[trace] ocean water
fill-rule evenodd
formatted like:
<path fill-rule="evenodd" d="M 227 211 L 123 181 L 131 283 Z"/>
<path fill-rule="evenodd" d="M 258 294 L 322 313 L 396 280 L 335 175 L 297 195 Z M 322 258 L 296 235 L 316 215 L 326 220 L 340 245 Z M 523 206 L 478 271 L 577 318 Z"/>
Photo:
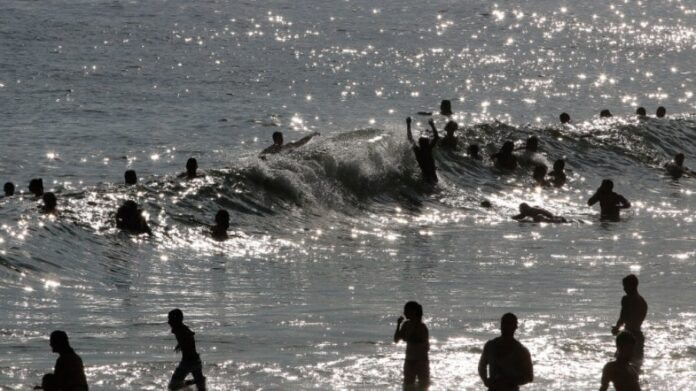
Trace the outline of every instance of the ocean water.
<path fill-rule="evenodd" d="M 14 181 L 25 194 L 0 201 L 0 390 L 26 390 L 54 367 L 47 336 L 54 329 L 66 330 L 85 363 L 91 390 L 163 390 L 179 359 L 165 317 L 170 308 L 180 307 L 196 336 L 210 390 L 399 390 L 404 347 L 390 342 L 396 320 L 407 300 L 421 301 L 431 336 L 433 390 L 483 390 L 475 368 L 485 341 L 496 336 L 500 315 L 511 310 L 520 317 L 519 339 L 531 350 L 536 380 L 524 390 L 597 390 L 602 367 L 615 352 L 610 328 L 618 316 L 622 277 L 635 272 L 648 305 L 646 356 L 640 381 L 645 390 L 691 390 L 696 382 L 695 178 L 670 179 L 659 168 L 677 152 L 686 153 L 686 165 L 696 166 L 696 127 L 693 62 L 696 39 L 696 4 L 691 1 L 394 1 L 71 0 L 17 1 L 0 2 L 0 181 Z M 476 162 L 459 153 L 435 153 L 441 182 L 435 189 L 423 185 L 405 136 L 404 117 L 413 115 L 419 132 L 428 120 L 415 112 L 436 109 L 441 99 L 451 99 L 461 129 L 460 142 L 481 144 L 485 160 Z M 508 138 L 520 144 L 532 134 L 541 138 L 540 160 L 568 159 L 569 183 L 562 189 L 534 188 L 528 168 L 506 176 L 494 169 L 487 156 Z M 618 223 L 599 223 L 597 210 L 585 202 L 606 177 L 634 204 Z M 152 238 L 132 237 L 115 230 L 113 212 L 125 198 L 140 202 L 155 233 Z M 540 205 L 573 221 L 562 226 L 511 221 L 520 201 Z M 258 152 L 270 144 L 273 131 L 283 131 L 288 141 L 319 131 L 322 135 L 294 152 L 258 159 Z M 38 214 L 39 202 L 26 194 L 26 184 L 35 176 L 59 196 L 59 216 Z M 220 244 L 204 234 L 220 207 L 232 213 L 232 239 Z M 188 182 L 178 176 L 191 155 L 197 158 L 205 176 Z M 652 115 L 659 104 L 667 107 L 668 118 L 639 120 L 632 114 L 640 104 Z M 124 170 L 135 169 L 141 181 L 134 189 L 121 186 Z M 610 108 L 615 116 L 604 121 L 596 118 L 600 108 Z M 573 125 L 558 125 L 562 110 L 571 114 Z M 489 199 L 492 209 L 478 206 Z"/>

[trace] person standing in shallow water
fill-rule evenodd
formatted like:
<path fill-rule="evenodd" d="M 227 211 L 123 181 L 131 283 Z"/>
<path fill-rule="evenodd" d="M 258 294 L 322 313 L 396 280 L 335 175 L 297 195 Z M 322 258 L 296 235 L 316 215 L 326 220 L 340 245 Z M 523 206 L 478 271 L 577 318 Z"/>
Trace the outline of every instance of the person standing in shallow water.
<path fill-rule="evenodd" d="M 190 330 L 187 326 L 183 324 L 183 312 L 179 309 L 174 309 L 168 313 L 168 323 L 171 328 L 171 332 L 176 336 L 177 344 L 174 351 L 182 353 L 182 358 L 173 375 L 168 386 L 169 390 L 177 390 L 182 388 L 189 384 L 185 380 L 188 373 L 192 374 L 198 391 L 202 391 L 206 390 L 206 379 L 203 375 L 202 370 L 202 362 L 196 348 L 194 336 L 196 334 Z"/>
<path fill-rule="evenodd" d="M 67 391 L 88 391 L 88 387 L 85 375 L 83 363 L 81 359 L 70 346 L 67 334 L 63 331 L 57 330 L 51 333 L 50 338 L 50 344 L 52 351 L 59 354 L 59 356 L 56 362 L 53 374 L 45 375 L 42 382 L 42 386 L 44 390 Z"/>
<path fill-rule="evenodd" d="M 399 317 L 394 335 L 394 342 L 397 343 L 403 339 L 407 344 L 406 349 L 406 355 L 404 363 L 404 388 L 414 387 L 417 379 L 420 389 L 424 390 L 428 389 L 430 382 L 429 359 L 428 355 L 429 349 L 429 332 L 427 326 L 422 322 L 423 314 L 423 309 L 421 305 L 414 301 L 408 301 L 404 308 L 404 316 Z"/>
<path fill-rule="evenodd" d="M 588 206 L 592 206 L 598 202 L 600 203 L 600 219 L 603 221 L 611 221 L 616 222 L 620 220 L 620 209 L 630 208 L 630 203 L 626 198 L 619 194 L 613 192 L 613 182 L 607 179 L 602 182 L 600 187 L 592 197 L 588 201 Z"/>
<path fill-rule="evenodd" d="M 518 325 L 517 317 L 511 313 L 505 313 L 501 320 L 501 336 L 486 342 L 478 366 L 479 375 L 489 391 L 518 391 L 522 385 L 533 382 L 533 366 L 530 353 L 521 343 L 513 337 Z"/>
<path fill-rule="evenodd" d="M 607 391 L 610 383 L 612 382 L 616 391 L 640 391 L 639 378 L 639 371 L 631 363 L 632 358 L 636 343 L 635 337 L 628 332 L 621 332 L 616 339 L 617 352 L 615 361 L 610 362 L 605 365 L 602 372 L 600 391 Z"/>
<path fill-rule="evenodd" d="M 617 335 L 623 326 L 625 331 L 629 331 L 635 340 L 635 348 L 633 356 L 634 362 L 639 366 L 641 365 L 644 353 L 644 345 L 645 339 L 641 329 L 642 324 L 647 316 L 648 304 L 638 292 L 639 279 L 632 274 L 625 277 L 622 281 L 624 290 L 626 294 L 621 301 L 621 310 L 619 318 L 611 331 L 613 335 Z"/>
<path fill-rule="evenodd" d="M 411 128 L 412 121 L 411 117 L 406 118 L 407 128 L 407 139 L 412 144 L 412 148 L 419 166 L 421 170 L 424 180 L 430 184 L 434 184 L 438 182 L 438 177 L 436 172 L 436 168 L 432 152 L 439 139 L 439 135 L 432 119 L 428 122 L 432 130 L 433 134 L 432 140 L 426 137 L 419 137 L 417 145 L 414 141 Z"/>

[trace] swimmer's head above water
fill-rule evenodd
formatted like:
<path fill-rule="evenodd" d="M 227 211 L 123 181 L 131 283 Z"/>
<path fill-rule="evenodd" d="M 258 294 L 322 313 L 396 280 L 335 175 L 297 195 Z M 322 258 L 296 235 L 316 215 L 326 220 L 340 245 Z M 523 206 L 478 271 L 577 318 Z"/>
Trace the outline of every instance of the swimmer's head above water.
<path fill-rule="evenodd" d="M 450 100 L 442 100 L 440 106 L 440 115 L 451 116 L 453 113 L 451 108 L 451 104 Z"/>
<path fill-rule="evenodd" d="M 28 187 L 30 192 L 36 196 L 37 197 L 43 196 L 44 191 L 42 178 L 35 178 L 35 179 L 31 179 Z"/>
<path fill-rule="evenodd" d="M 569 123 L 571 119 L 570 118 L 569 114 L 565 112 L 564 112 L 560 114 L 559 118 L 561 123 L 564 124 Z"/>
<path fill-rule="evenodd" d="M 661 118 L 665 117 L 666 113 L 666 108 L 663 106 L 659 106 L 656 111 L 656 116 L 657 118 Z"/>
<path fill-rule="evenodd" d="M 636 115 L 640 117 L 646 117 L 647 115 L 646 109 L 643 107 L 638 107 L 636 111 Z"/>
<path fill-rule="evenodd" d="M 5 183 L 3 188 L 4 192 L 4 195 L 7 197 L 13 196 L 15 192 L 15 186 L 12 182 L 9 182 Z"/>
<path fill-rule="evenodd" d="M 447 135 L 447 136 L 451 137 L 454 136 L 454 133 L 457 129 L 458 131 L 458 126 L 457 122 L 453 121 L 449 121 L 445 126 L 444 129 Z"/>
<path fill-rule="evenodd" d="M 128 170 L 124 173 L 124 177 L 126 185 L 133 185 L 137 184 L 137 176 L 135 171 L 133 170 Z"/>
<path fill-rule="evenodd" d="M 557 172 L 561 172 L 564 170 L 565 166 L 565 160 L 563 159 L 558 159 L 554 162 L 553 167 L 553 171 Z"/>
<path fill-rule="evenodd" d="M 273 133 L 272 137 L 274 145 L 283 145 L 283 133 L 279 131 L 277 131 Z"/>
<path fill-rule="evenodd" d="M 539 140 L 537 136 L 532 136 L 527 139 L 525 147 L 525 150 L 529 152 L 537 152 L 539 143 Z"/>
<path fill-rule="evenodd" d="M 682 153 L 677 153 L 674 158 L 674 161 L 677 166 L 682 167 L 685 159 L 685 155 Z"/>
<path fill-rule="evenodd" d="M 196 177 L 197 173 L 198 165 L 197 160 L 194 158 L 190 158 L 187 160 L 186 167 L 186 173 L 187 177 L 192 178 Z"/>
<path fill-rule="evenodd" d="M 43 194 L 43 200 L 44 204 L 43 209 L 42 209 L 44 213 L 51 213 L 55 211 L 57 206 L 57 198 L 54 193 L 50 192 L 46 192 L 48 193 Z"/>
<path fill-rule="evenodd" d="M 607 109 L 604 109 L 600 111 L 600 118 L 609 118 L 613 116 L 611 112 Z"/>

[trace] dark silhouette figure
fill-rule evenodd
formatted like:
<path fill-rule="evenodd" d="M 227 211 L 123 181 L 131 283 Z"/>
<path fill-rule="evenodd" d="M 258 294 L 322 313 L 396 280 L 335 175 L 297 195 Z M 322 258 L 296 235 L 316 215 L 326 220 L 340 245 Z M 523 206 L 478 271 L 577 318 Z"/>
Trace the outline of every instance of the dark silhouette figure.
<path fill-rule="evenodd" d="M 194 158 L 190 158 L 187 160 L 186 167 L 186 171 L 185 175 L 188 179 L 192 179 L 197 177 L 198 164 L 196 159 Z"/>
<path fill-rule="evenodd" d="M 560 216 L 556 216 L 547 210 L 537 207 L 532 207 L 525 203 L 521 203 L 519 206 L 519 214 L 511 217 L 512 219 L 519 220 L 524 220 L 527 218 L 531 218 L 535 222 L 562 223 L 567 223 L 566 219 Z"/>
<path fill-rule="evenodd" d="M 136 185 L 137 183 L 137 176 L 135 171 L 133 170 L 126 170 L 124 176 L 126 186 L 127 185 Z"/>
<path fill-rule="evenodd" d="M 656 117 L 659 118 L 664 118 L 666 114 L 666 108 L 662 106 L 659 106 L 656 111 Z"/>
<path fill-rule="evenodd" d="M 518 325 L 516 315 L 507 312 L 501 319 L 501 336 L 486 342 L 478 366 L 478 372 L 488 390 L 495 391 L 518 391 L 519 387 L 533 381 L 533 366 L 530 353 L 521 343 L 513 337 Z"/>
<path fill-rule="evenodd" d="M 262 151 L 261 155 L 269 154 L 273 154 L 297 148 L 309 142 L 311 139 L 319 134 L 317 131 L 296 141 L 284 144 L 283 133 L 278 131 L 273 133 L 272 137 L 273 139 L 273 144 Z"/>
<path fill-rule="evenodd" d="M 44 390 L 67 391 L 88 391 L 88 387 L 84 371 L 83 363 L 81 359 L 70 346 L 67 334 L 63 331 L 57 330 L 51 333 L 50 338 L 50 344 L 52 351 L 59 354 L 59 356 L 56 362 L 53 374 L 45 375 L 42 381 L 42 387 Z"/>
<path fill-rule="evenodd" d="M 613 182 L 610 180 L 603 180 L 601 185 L 593 196 L 588 201 L 588 205 L 591 206 L 599 202 L 600 204 L 600 219 L 603 221 L 613 221 L 615 222 L 620 220 L 620 209 L 630 208 L 630 202 L 625 198 L 623 196 L 613 192 Z"/>
<path fill-rule="evenodd" d="M 631 333 L 635 340 L 635 348 L 633 356 L 634 362 L 638 365 L 642 364 L 645 339 L 641 329 L 642 324 L 647 315 L 648 306 L 646 301 L 638 292 L 639 279 L 632 274 L 625 277 L 622 281 L 624 290 L 626 294 L 621 301 L 621 310 L 619 318 L 611 331 L 613 335 L 617 335 L 622 327 L 627 331 Z"/>
<path fill-rule="evenodd" d="M 456 150 L 458 147 L 458 142 L 457 138 L 454 133 L 458 128 L 458 124 L 454 121 L 449 121 L 444 128 L 446 135 L 440 140 L 439 144 L 441 148 L 451 150 Z"/>
<path fill-rule="evenodd" d="M 534 153 L 538 152 L 539 140 L 537 136 L 532 136 L 527 139 L 525 146 L 525 151 L 530 153 Z"/>
<path fill-rule="evenodd" d="M 28 186 L 29 191 L 37 197 L 41 197 L 44 193 L 44 191 L 43 182 L 41 178 L 30 179 L 29 188 Z"/>
<path fill-rule="evenodd" d="M 203 375 L 202 370 L 202 363 L 195 344 L 194 334 L 183 322 L 184 317 L 183 312 L 179 309 L 174 309 L 168 313 L 168 322 L 171 327 L 171 332 L 176 336 L 177 344 L 174 351 L 182 353 L 182 358 L 179 364 L 175 370 L 168 386 L 169 390 L 177 390 L 189 384 L 185 380 L 188 373 L 192 374 L 198 391 L 202 391 L 206 389 L 206 379 Z"/>
<path fill-rule="evenodd" d="M 57 198 L 54 193 L 50 192 L 47 192 L 43 194 L 43 202 L 44 204 L 41 210 L 44 213 L 53 213 L 57 212 Z"/>
<path fill-rule="evenodd" d="M 423 309 L 421 305 L 414 301 L 408 301 L 404 308 L 404 316 L 399 317 L 394 335 L 394 342 L 397 343 L 403 339 L 407 344 L 406 349 L 406 355 L 404 365 L 404 386 L 410 386 L 415 385 L 417 378 L 421 389 L 427 389 L 430 382 L 429 359 L 429 332 L 427 326 L 422 322 L 423 313 Z"/>
<path fill-rule="evenodd" d="M 453 113 L 451 107 L 451 101 L 449 100 L 442 100 L 440 106 L 440 114 L 445 116 L 449 116 L 453 115 Z"/>
<path fill-rule="evenodd" d="M 621 332 L 616 339 L 616 345 L 617 349 L 616 360 L 606 364 L 603 369 L 602 374 L 600 391 L 608 391 L 609 383 L 613 383 L 614 387 L 616 391 L 640 391 L 639 378 L 639 370 L 632 365 L 631 362 L 636 343 L 634 336 L 629 332 Z"/>
<path fill-rule="evenodd" d="M 15 191 L 15 186 L 12 182 L 8 182 L 6 183 L 5 183 L 3 188 L 5 197 L 9 197 L 14 195 Z"/>
<path fill-rule="evenodd" d="M 549 174 L 551 178 L 551 183 L 556 187 L 562 187 L 566 182 L 567 176 L 564 170 L 565 166 L 565 159 L 558 159 L 554 162 L 553 169 Z"/>
<path fill-rule="evenodd" d="M 215 224 L 212 228 L 211 233 L 213 238 L 217 240 L 224 240 L 228 238 L 227 231 L 230 225 L 230 217 L 229 213 L 225 210 L 219 210 L 215 217 Z"/>
<path fill-rule="evenodd" d="M 142 210 L 138 208 L 136 201 L 128 200 L 123 203 L 118 209 L 116 213 L 116 224 L 119 229 L 132 233 L 139 234 L 146 233 L 152 236 L 152 233 L 145 219 L 142 215 Z"/>
<path fill-rule="evenodd" d="M 497 153 L 493 154 L 491 157 L 494 162 L 495 167 L 505 170 L 510 171 L 514 171 L 517 167 L 518 163 L 516 158 L 513 153 L 514 149 L 514 143 L 511 141 L 506 141 Z"/>
<path fill-rule="evenodd" d="M 532 177 L 535 182 L 535 186 L 547 187 L 552 185 L 546 178 L 548 172 L 548 168 L 545 164 L 540 164 L 535 166 L 533 170 Z"/>
<path fill-rule="evenodd" d="M 42 377 L 42 381 L 40 386 L 35 386 L 34 389 L 41 389 L 47 391 L 60 391 L 57 384 L 56 383 L 56 379 L 54 374 L 46 374 Z"/>
<path fill-rule="evenodd" d="M 439 139 L 439 135 L 432 119 L 428 122 L 432 130 L 433 134 L 432 140 L 426 137 L 419 137 L 417 145 L 415 142 L 412 135 L 411 126 L 412 121 L 410 116 L 406 119 L 407 127 L 407 140 L 411 143 L 417 161 L 425 181 L 431 184 L 437 183 L 438 179 L 432 151 Z"/>
<path fill-rule="evenodd" d="M 570 122 L 571 119 L 569 114 L 564 112 L 560 114 L 559 119 L 562 124 L 566 124 Z"/>
<path fill-rule="evenodd" d="M 640 118 L 645 118 L 647 115 L 646 109 L 643 107 L 638 107 L 636 111 L 636 115 Z"/>
<path fill-rule="evenodd" d="M 685 157 L 684 153 L 679 153 L 675 155 L 673 162 L 665 163 L 665 168 L 668 175 L 669 175 L 674 179 L 678 179 L 685 175 L 690 176 L 695 175 L 692 171 L 683 165 Z"/>
<path fill-rule="evenodd" d="M 607 109 L 604 109 L 600 111 L 600 118 L 608 118 L 613 117 L 612 113 Z"/>
<path fill-rule="evenodd" d="M 471 144 L 467 149 L 467 153 L 470 158 L 476 160 L 480 160 L 482 159 L 480 155 L 479 154 L 479 146 L 476 144 Z"/>

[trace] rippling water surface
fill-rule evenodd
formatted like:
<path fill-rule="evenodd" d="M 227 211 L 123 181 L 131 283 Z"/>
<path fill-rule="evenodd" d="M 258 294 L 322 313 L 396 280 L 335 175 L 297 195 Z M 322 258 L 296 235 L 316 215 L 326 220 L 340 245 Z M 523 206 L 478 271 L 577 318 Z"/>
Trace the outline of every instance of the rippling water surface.
<path fill-rule="evenodd" d="M 0 181 L 13 180 L 25 194 L 0 201 L 0 390 L 27 389 L 54 365 L 46 337 L 53 329 L 65 329 L 86 364 L 91 390 L 164 390 L 177 359 L 165 315 L 180 306 L 196 336 L 211 389 L 399 389 L 404 347 L 390 343 L 394 324 L 406 300 L 421 301 L 431 333 L 433 389 L 483 389 L 475 368 L 485 340 L 496 337 L 498 318 L 509 310 L 520 316 L 519 339 L 531 349 L 536 381 L 525 390 L 597 390 L 601 369 L 615 351 L 609 329 L 618 316 L 622 276 L 636 272 L 649 305 L 643 387 L 652 390 L 689 390 L 696 381 L 695 178 L 667 179 L 659 167 L 678 151 L 687 154 L 686 164 L 696 166 L 696 128 L 693 63 L 696 40 L 696 5 L 690 1 L 410 1 L 108 1 L 88 0 L 32 2 L 9 0 L 0 5 Z M 461 128 L 460 142 L 481 144 L 485 161 L 474 161 L 459 153 L 435 153 L 441 182 L 434 190 L 423 185 L 405 138 L 404 117 L 435 108 L 441 99 L 451 99 Z M 521 143 L 532 134 L 541 138 L 541 162 L 566 157 L 570 182 L 562 189 L 535 189 L 527 169 L 503 176 L 486 159 L 507 138 Z M 598 210 L 586 207 L 586 200 L 605 177 L 634 204 L 619 223 L 598 223 Z M 116 231 L 112 212 L 124 199 L 136 199 L 145 209 L 155 236 L 137 239 Z M 322 135 L 299 150 L 261 160 L 256 155 L 279 129 L 289 141 L 317 130 Z M 573 220 L 563 225 L 519 223 L 508 218 L 524 200 Z M 24 187 L 35 176 L 59 196 L 59 216 L 42 215 Z M 203 235 L 219 208 L 231 211 L 233 236 L 222 244 Z M 206 176 L 188 181 L 178 176 L 188 156 L 196 157 Z M 652 114 L 658 105 L 667 106 L 669 118 L 637 120 L 632 114 L 640 104 Z M 141 180 L 134 189 L 121 186 L 124 170 L 136 169 Z M 573 125 L 557 126 L 557 115 L 569 111 Z M 598 120 L 599 109 L 610 108 L 616 117 Z M 425 128 L 427 117 L 416 116 L 418 130 Z M 493 204 L 489 210 L 478 206 L 485 198 Z"/>

